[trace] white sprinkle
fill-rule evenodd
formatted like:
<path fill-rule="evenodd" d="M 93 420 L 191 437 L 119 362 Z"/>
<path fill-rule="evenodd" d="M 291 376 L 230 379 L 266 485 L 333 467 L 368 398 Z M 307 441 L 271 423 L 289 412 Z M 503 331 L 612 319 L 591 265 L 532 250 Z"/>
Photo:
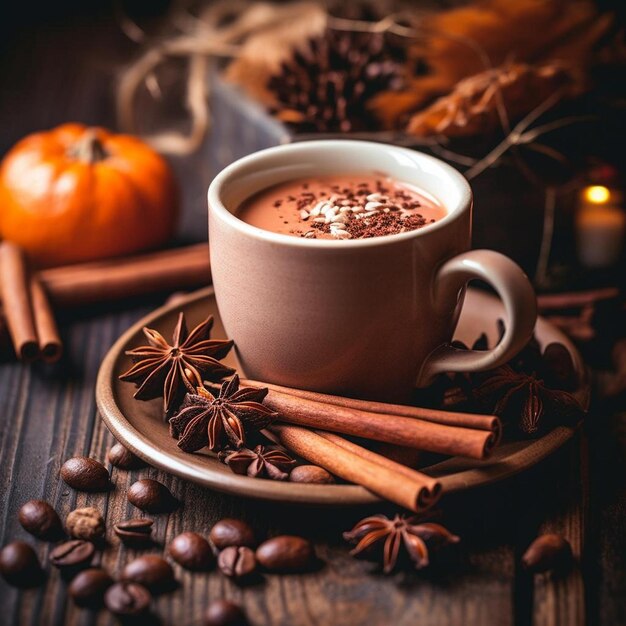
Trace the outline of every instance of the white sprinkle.
<path fill-rule="evenodd" d="M 343 230 L 336 230 L 331 234 L 337 238 L 344 239 L 351 238 L 351 236 L 347 231 Z"/>
<path fill-rule="evenodd" d="M 332 230 L 333 229 L 338 229 L 342 230 L 345 229 L 346 225 L 342 222 L 335 222 L 330 224 Z"/>
<path fill-rule="evenodd" d="M 309 218 L 309 212 L 305 210 L 301 210 L 300 215 L 301 219 L 305 221 Z"/>
<path fill-rule="evenodd" d="M 383 211 L 385 213 L 389 213 L 390 211 L 390 209 L 388 208 L 384 208 Z"/>
<path fill-rule="evenodd" d="M 364 211 L 363 207 L 359 206 L 354 206 L 356 207 L 352 207 L 351 211 L 354 213 L 360 213 Z"/>
<path fill-rule="evenodd" d="M 381 194 L 376 192 L 377 193 L 373 193 L 366 196 L 366 199 L 369 201 L 377 201 L 381 200 L 382 196 Z"/>
<path fill-rule="evenodd" d="M 366 213 L 363 214 L 362 217 L 367 218 L 378 214 L 380 212 L 375 210 L 376 211 L 370 211 Z"/>
<path fill-rule="evenodd" d="M 304 238 L 311 238 L 315 237 L 315 232 L 313 231 L 309 231 L 304 234 Z"/>
<path fill-rule="evenodd" d="M 382 203 L 378 202 L 371 201 L 366 203 L 365 208 L 366 211 L 370 211 L 378 208 L 379 207 L 383 206 Z"/>
<path fill-rule="evenodd" d="M 324 217 L 315 217 L 313 220 L 313 222 L 318 223 L 326 223 L 326 218 Z"/>
<path fill-rule="evenodd" d="M 349 207 L 352 203 L 352 201 L 347 199 L 345 200 L 343 200 L 339 203 L 344 207 Z"/>
<path fill-rule="evenodd" d="M 341 207 L 339 211 L 342 214 L 346 214 L 352 212 L 352 207 L 348 206 L 343 206 L 345 207 Z"/>
<path fill-rule="evenodd" d="M 325 202 L 323 201 L 319 201 L 313 208 L 310 213 L 311 216 L 316 217 L 320 215 L 321 209 L 325 204 Z"/>

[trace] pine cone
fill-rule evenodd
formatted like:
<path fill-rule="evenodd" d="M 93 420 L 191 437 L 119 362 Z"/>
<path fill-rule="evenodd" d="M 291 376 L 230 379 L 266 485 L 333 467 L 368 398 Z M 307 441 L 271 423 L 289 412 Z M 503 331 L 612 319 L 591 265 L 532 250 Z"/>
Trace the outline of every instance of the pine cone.
<path fill-rule="evenodd" d="M 386 48 L 384 35 L 327 31 L 323 36 L 309 39 L 306 45 L 293 53 L 292 58 L 282 63 L 280 71 L 269 79 L 268 88 L 273 92 L 277 103 L 273 112 L 278 119 L 294 126 L 298 131 L 343 132 L 362 130 L 371 130 L 376 123 L 367 106 L 369 100 L 376 94 L 384 90 L 396 89 L 401 86 L 401 65 Z"/>

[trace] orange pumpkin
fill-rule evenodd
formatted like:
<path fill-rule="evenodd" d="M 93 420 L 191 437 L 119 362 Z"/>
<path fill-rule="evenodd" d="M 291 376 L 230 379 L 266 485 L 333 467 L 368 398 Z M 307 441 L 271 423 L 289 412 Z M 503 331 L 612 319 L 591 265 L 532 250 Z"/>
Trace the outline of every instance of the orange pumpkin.
<path fill-rule="evenodd" d="M 35 133 L 18 142 L 5 157 L 0 166 L 0 236 L 21 245 L 36 265 L 49 266 L 93 260 L 132 253 L 158 246 L 166 242 L 173 234 L 178 213 L 178 193 L 173 173 L 164 159 L 139 139 L 126 135 L 117 135 L 101 128 L 88 128 L 79 124 L 65 124 L 47 132 Z"/>

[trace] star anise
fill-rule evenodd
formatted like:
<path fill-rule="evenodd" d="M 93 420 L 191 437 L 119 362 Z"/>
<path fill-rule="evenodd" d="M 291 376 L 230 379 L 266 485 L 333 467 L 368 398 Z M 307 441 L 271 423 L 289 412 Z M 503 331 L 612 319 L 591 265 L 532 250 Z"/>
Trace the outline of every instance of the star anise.
<path fill-rule="evenodd" d="M 354 556 L 361 555 L 369 555 L 382 562 L 384 573 L 391 573 L 402 559 L 407 557 L 413 562 L 416 569 L 421 569 L 429 565 L 429 549 L 438 549 L 450 544 L 454 544 L 460 541 L 459 537 L 451 533 L 441 525 L 433 523 L 418 523 L 417 518 L 397 514 L 392 520 L 383 515 L 374 515 L 361 520 L 351 531 L 343 533 L 344 539 L 356 545 L 350 554 Z"/>
<path fill-rule="evenodd" d="M 210 332 L 213 325 L 213 319 L 211 315 L 189 333 L 186 326 L 184 315 L 181 311 L 174 331 L 171 345 L 154 329 L 144 328 L 143 331 L 150 345 L 140 346 L 125 353 L 132 358 L 134 365 L 118 378 L 123 381 L 135 383 L 138 387 L 134 397 L 140 400 L 150 400 L 162 396 L 165 415 L 167 419 L 179 406 L 186 392 L 194 392 L 198 386 L 202 386 L 203 379 L 218 381 L 231 374 L 235 371 L 218 360 L 224 358 L 233 346 L 233 341 L 210 339 Z"/>
<path fill-rule="evenodd" d="M 234 473 L 257 478 L 267 478 L 275 480 L 284 480 L 288 478 L 290 470 L 297 462 L 281 448 L 276 446 L 257 445 L 254 449 L 242 448 L 236 451 L 226 450 L 220 453 L 219 457 Z"/>
<path fill-rule="evenodd" d="M 584 410 L 577 398 L 567 391 L 549 388 L 536 374 L 529 374 L 515 371 L 510 365 L 504 365 L 482 376 L 482 381 L 473 391 L 474 396 L 482 406 L 504 419 L 515 420 L 520 431 L 526 435 L 533 435 L 549 426 L 553 426 L 563 422 L 568 423 L 574 422 L 583 416 Z M 542 423 L 543 418 L 548 418 L 551 423 L 547 424 Z"/>
<path fill-rule="evenodd" d="M 470 375 L 458 374 L 451 376 L 449 384 L 443 391 L 442 404 L 449 408 L 491 412 L 503 418 L 504 422 L 513 425 L 524 435 L 531 436 L 559 424 L 576 422 L 586 412 L 572 392 L 579 387 L 578 375 L 569 350 L 561 343 L 551 343 L 543 350 L 534 335 L 525 347 L 505 365 L 489 371 Z M 472 350 L 483 350 L 490 348 L 487 336 L 482 334 L 473 345 Z M 498 320 L 499 335 L 501 340 L 505 329 L 502 321 Z M 459 350 L 468 348 L 460 342 L 453 342 Z"/>
<path fill-rule="evenodd" d="M 239 448 L 245 445 L 247 434 L 258 431 L 271 423 L 278 414 L 261 404 L 269 389 L 248 387 L 239 389 L 239 378 L 236 374 L 232 379 L 223 383 L 217 397 L 204 387 L 198 387 L 195 393 L 187 394 L 179 411 L 169 421 L 171 435 L 178 439 L 178 447 L 187 452 L 194 452 L 207 446 L 210 450 L 218 451 L 229 445 Z"/>

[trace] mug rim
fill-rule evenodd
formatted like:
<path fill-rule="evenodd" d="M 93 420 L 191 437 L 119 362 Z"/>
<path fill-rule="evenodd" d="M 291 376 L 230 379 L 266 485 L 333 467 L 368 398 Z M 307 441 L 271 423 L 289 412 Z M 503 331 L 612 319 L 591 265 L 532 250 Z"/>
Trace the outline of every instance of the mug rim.
<path fill-rule="evenodd" d="M 283 144 L 254 152 L 235 161 L 221 170 L 209 185 L 207 196 L 209 213 L 212 212 L 229 226 L 243 233 L 271 243 L 297 247 L 335 250 L 374 247 L 387 244 L 398 243 L 418 237 L 424 237 L 445 227 L 471 208 L 473 196 L 470 185 L 462 174 L 440 159 L 416 150 L 388 143 L 349 139 L 319 139 Z M 281 152 L 288 160 L 290 153 L 313 150 L 331 150 L 335 153 L 345 147 L 357 147 L 364 150 L 379 150 L 383 149 L 404 154 L 417 162 L 424 161 L 444 172 L 460 190 L 460 197 L 455 207 L 445 206 L 446 215 L 432 224 L 410 231 L 361 239 L 347 239 L 343 240 L 304 238 L 270 231 L 252 225 L 242 220 L 229 210 L 221 200 L 223 190 L 237 174 L 241 170 L 256 160 L 264 160 Z"/>

